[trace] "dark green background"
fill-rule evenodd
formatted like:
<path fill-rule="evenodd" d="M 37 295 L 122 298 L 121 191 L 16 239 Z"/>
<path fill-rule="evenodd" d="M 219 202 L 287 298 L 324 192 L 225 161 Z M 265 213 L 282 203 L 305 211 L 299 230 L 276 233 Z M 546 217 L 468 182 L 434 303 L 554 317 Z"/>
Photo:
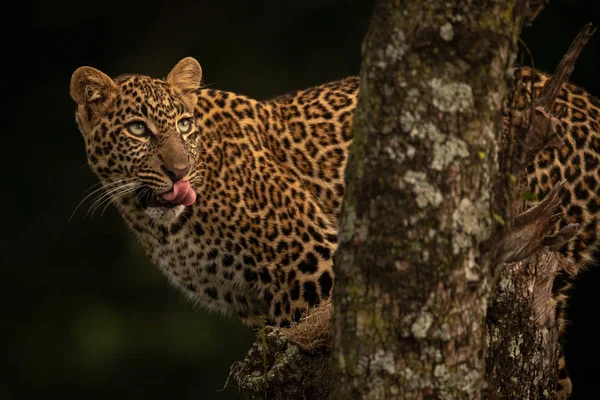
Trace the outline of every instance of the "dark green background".
<path fill-rule="evenodd" d="M 55 2 L 1 2 L 2 36 L 2 224 L 0 288 L 3 296 L 0 338 L 4 351 L 0 352 L 0 400 L 48 397 L 98 399 L 233 399 L 238 395 L 235 387 L 219 392 L 225 383 L 231 362 L 242 359 L 255 334 L 233 318 L 211 314 L 187 302 L 148 261 L 113 209 L 86 219 L 87 201 L 69 222 L 72 211 L 96 180 L 86 165 L 83 142 L 74 122 L 73 107 L 68 93 L 70 75 L 80 65 L 91 65 L 111 75 L 134 72 L 163 77 L 180 58 L 194 55 L 203 67 L 205 84 L 263 99 L 293 90 L 359 73 L 361 40 L 369 24 L 371 1 L 327 0 L 280 1 L 109 1 L 60 5 Z M 596 321 L 598 317 L 600 268 L 583 273 L 571 303 L 567 352 L 578 399 L 590 398 L 597 380 L 600 351 Z M 592 1 L 556 0 L 522 37 L 532 51 L 537 67 L 551 72 L 584 22 L 600 22 Z M 600 96 L 600 34 L 596 35 L 583 52 L 571 80 Z"/>

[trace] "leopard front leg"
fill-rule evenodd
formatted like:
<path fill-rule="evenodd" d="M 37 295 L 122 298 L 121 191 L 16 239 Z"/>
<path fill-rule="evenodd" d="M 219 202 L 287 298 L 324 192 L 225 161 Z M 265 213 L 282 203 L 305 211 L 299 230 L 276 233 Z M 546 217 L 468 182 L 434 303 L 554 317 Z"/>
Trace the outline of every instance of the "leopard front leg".
<path fill-rule="evenodd" d="M 283 327 L 288 327 L 293 323 L 299 322 L 302 316 L 331 297 L 334 283 L 333 256 L 337 246 L 337 233 L 334 229 L 314 224 L 306 219 L 301 223 L 296 225 L 295 234 L 287 240 L 280 240 L 277 245 L 278 257 L 271 263 L 265 263 L 257 269 L 258 280 L 262 296 L 269 309 L 269 315 L 264 316 L 268 324 Z"/>

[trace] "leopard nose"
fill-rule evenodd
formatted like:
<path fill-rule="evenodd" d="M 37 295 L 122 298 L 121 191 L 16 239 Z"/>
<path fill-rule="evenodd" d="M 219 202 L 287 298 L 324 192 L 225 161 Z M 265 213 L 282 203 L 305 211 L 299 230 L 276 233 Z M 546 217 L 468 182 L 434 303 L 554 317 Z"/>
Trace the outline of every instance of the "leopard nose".
<path fill-rule="evenodd" d="M 167 175 L 172 181 L 174 183 L 181 180 L 182 179 L 186 176 L 190 169 L 189 165 L 183 168 L 169 167 L 162 165 L 161 168 Z"/>

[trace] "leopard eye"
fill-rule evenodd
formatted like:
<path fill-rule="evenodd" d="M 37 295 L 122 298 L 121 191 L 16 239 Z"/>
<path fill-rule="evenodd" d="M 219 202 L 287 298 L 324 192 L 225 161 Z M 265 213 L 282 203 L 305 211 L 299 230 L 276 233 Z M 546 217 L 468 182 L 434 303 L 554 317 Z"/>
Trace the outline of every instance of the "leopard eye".
<path fill-rule="evenodd" d="M 178 123 L 178 128 L 182 135 L 183 134 L 189 133 L 192 127 L 192 123 L 191 118 L 182 118 Z"/>
<path fill-rule="evenodd" d="M 147 134 L 148 129 L 145 123 L 139 121 L 135 121 L 128 124 L 127 127 L 128 130 L 132 135 L 140 137 L 146 136 Z"/>

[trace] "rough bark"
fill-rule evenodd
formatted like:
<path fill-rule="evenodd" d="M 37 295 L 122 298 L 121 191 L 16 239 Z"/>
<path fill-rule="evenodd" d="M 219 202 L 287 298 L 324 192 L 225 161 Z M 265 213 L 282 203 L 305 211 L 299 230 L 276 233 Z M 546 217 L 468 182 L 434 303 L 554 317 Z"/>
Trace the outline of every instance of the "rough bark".
<path fill-rule="evenodd" d="M 503 272 L 488 310 L 486 329 L 486 356 L 488 360 L 486 375 L 488 386 L 487 397 L 494 399 L 554 399 L 559 349 L 557 345 L 558 339 L 558 330 L 553 319 L 554 309 L 548 309 L 551 305 L 548 301 L 554 277 L 561 263 L 561 257 L 545 250 L 524 262 L 512 264 Z M 537 301 L 543 303 L 538 305 L 540 313 L 536 318 L 532 318 L 531 306 Z"/>
<path fill-rule="evenodd" d="M 485 315 L 490 287 L 490 255 L 481 251 L 481 246 L 494 232 L 493 205 L 493 187 L 497 174 L 503 100 L 507 91 L 506 76 L 511 66 L 521 28 L 524 2 L 494 1 L 480 2 L 414 1 L 378 1 L 364 45 L 359 101 L 354 120 L 354 141 L 347 170 L 348 186 L 342 213 L 334 295 L 333 386 L 332 399 L 360 398 L 383 399 L 402 398 L 479 399 L 484 388 L 485 365 L 484 360 Z"/>
<path fill-rule="evenodd" d="M 268 328 L 264 331 L 259 333 L 256 341 L 243 361 L 235 363 L 232 367 L 231 374 L 237 385 L 239 390 L 246 398 L 251 399 L 287 400 L 292 399 L 328 399 L 331 384 L 330 365 L 330 357 L 328 351 L 314 353 L 299 349 L 297 345 L 290 341 L 280 330 Z"/>

